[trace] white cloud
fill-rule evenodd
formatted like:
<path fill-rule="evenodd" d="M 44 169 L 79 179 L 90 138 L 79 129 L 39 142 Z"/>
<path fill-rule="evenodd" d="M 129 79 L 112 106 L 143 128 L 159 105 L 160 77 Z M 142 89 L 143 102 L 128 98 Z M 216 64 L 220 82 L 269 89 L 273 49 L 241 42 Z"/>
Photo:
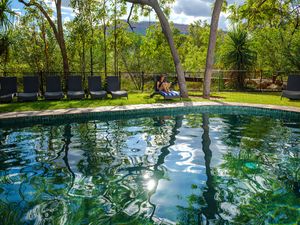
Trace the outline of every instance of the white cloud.
<path fill-rule="evenodd" d="M 189 16 L 193 16 L 197 17 L 201 16 L 203 17 L 212 15 L 211 14 L 212 4 L 212 0 L 177 0 L 173 8 L 174 13 L 180 14 L 182 13 Z"/>
<path fill-rule="evenodd" d="M 67 23 L 71 21 L 71 18 L 69 17 L 64 17 L 64 21 L 62 22 Z"/>
<path fill-rule="evenodd" d="M 170 20 L 176 23 L 186 24 L 190 24 L 194 22 L 199 20 L 206 21 L 210 24 L 211 19 L 213 4 L 214 4 L 214 0 L 177 0 L 173 6 L 171 11 Z M 219 23 L 219 27 L 222 29 L 228 29 L 229 27 L 229 20 L 227 19 L 228 15 L 224 13 L 221 13 Z M 245 1 L 243 0 L 228 0 L 229 5 L 230 4 L 240 4 Z"/>
<path fill-rule="evenodd" d="M 181 24 L 190 24 L 196 21 L 200 20 L 210 22 L 212 12 L 212 8 L 215 0 L 178 0 L 170 7 L 172 8 L 170 16 L 170 21 Z M 69 21 L 75 17 L 75 12 L 70 6 L 70 0 L 62 0 L 62 13 L 64 22 Z M 228 29 L 229 25 L 229 21 L 226 19 L 228 15 L 222 13 L 220 17 L 219 27 L 223 29 Z M 53 0 L 43 0 L 48 5 L 55 11 L 55 4 Z M 156 14 L 152 11 L 150 16 L 150 21 L 157 21 Z M 228 0 L 228 3 L 231 4 L 235 3 L 240 4 L 245 0 Z M 139 21 L 148 21 L 149 17 L 141 17 Z M 127 19 L 128 14 L 120 18 L 123 19 Z M 128 11 L 129 11 L 131 4 L 127 4 Z M 17 9 L 14 11 L 21 11 L 23 10 Z"/>
<path fill-rule="evenodd" d="M 175 23 L 182 24 L 190 24 L 194 22 L 194 21 L 201 20 L 207 20 L 207 17 L 197 16 L 189 16 L 183 13 L 178 13 L 180 14 L 175 13 L 171 13 L 170 18 L 171 21 Z"/>

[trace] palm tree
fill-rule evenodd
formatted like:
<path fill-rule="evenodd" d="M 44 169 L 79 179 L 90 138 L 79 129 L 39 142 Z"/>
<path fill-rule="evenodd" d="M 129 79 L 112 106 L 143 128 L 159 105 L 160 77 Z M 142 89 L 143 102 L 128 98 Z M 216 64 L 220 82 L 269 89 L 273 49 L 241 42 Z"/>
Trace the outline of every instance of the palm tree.
<path fill-rule="evenodd" d="M 228 33 L 228 37 L 225 43 L 225 53 L 223 56 L 223 61 L 226 67 L 228 67 L 233 70 L 237 70 L 236 76 L 237 86 L 238 89 L 243 89 L 244 85 L 245 75 L 246 75 L 245 71 L 251 68 L 255 64 L 256 58 L 256 52 L 251 49 L 251 41 L 249 38 L 247 31 L 242 29 L 238 26 L 237 28 L 233 28 L 233 30 Z"/>
<path fill-rule="evenodd" d="M 12 23 L 12 20 L 15 14 L 15 13 L 11 8 L 11 0 L 0 0 L 0 32 L 6 32 L 9 28 Z"/>
<path fill-rule="evenodd" d="M 4 65 L 4 69 L 6 67 L 8 60 L 8 51 L 10 42 L 9 39 L 9 29 L 12 24 L 13 16 L 14 18 L 15 13 L 11 8 L 11 0 L 0 0 L 0 57 L 3 56 Z"/>

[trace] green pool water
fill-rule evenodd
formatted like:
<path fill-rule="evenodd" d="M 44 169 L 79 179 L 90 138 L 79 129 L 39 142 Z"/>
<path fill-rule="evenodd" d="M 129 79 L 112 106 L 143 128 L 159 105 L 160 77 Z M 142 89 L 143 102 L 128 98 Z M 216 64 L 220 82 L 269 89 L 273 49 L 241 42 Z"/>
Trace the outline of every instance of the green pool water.
<path fill-rule="evenodd" d="M 276 118 L 267 115 L 261 116 L 239 114 L 236 110 L 234 114 L 210 113 L 198 113 L 169 115 L 149 115 L 145 117 L 107 120 L 91 118 L 83 121 L 69 121 L 57 123 L 53 121 L 43 124 L 3 126 L 0 130 L 0 224 L 143 224 L 300 224 L 300 121 Z"/>

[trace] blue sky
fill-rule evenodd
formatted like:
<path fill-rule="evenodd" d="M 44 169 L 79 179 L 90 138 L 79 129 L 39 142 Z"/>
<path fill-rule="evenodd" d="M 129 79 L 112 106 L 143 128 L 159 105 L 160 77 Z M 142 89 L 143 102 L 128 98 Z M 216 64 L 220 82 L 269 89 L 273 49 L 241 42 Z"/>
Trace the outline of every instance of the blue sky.
<path fill-rule="evenodd" d="M 172 12 L 170 16 L 170 20 L 176 23 L 185 24 L 189 24 L 200 19 L 202 20 L 206 20 L 210 22 L 211 13 L 211 9 L 214 2 L 214 0 L 176 0 L 172 7 Z M 63 4 L 63 16 L 65 21 L 72 19 L 73 15 L 72 9 L 68 7 L 69 0 L 62 0 Z M 220 28 L 224 29 L 228 29 L 229 24 L 226 18 L 226 14 L 222 13 L 220 18 L 220 22 L 219 24 Z M 22 12 L 23 5 L 16 0 L 12 0 L 12 7 L 15 11 Z M 240 4 L 244 0 L 228 0 L 229 4 L 235 3 Z M 53 0 L 44 0 L 47 4 L 54 6 Z M 155 20 L 155 16 L 153 12 L 150 17 L 151 21 Z M 140 18 L 140 20 L 149 20 L 149 18 Z M 124 19 L 128 18 L 125 15 Z"/>

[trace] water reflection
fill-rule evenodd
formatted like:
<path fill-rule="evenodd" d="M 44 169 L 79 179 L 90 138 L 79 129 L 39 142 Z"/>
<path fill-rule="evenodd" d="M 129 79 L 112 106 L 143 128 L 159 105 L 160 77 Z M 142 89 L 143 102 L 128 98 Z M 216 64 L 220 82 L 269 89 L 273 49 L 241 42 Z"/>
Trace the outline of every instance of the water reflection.
<path fill-rule="evenodd" d="M 157 117 L 125 120 L 105 121 L 92 121 L 85 123 L 45 126 L 38 126 L 16 129 L 0 129 L 0 221 L 4 224 L 149 224 L 155 223 L 170 224 L 177 223 L 181 224 L 272 223 L 297 223 L 300 219 L 299 187 L 300 155 L 299 151 L 300 124 L 261 117 L 225 115 L 221 116 L 204 114 L 172 117 Z"/>
<path fill-rule="evenodd" d="M 207 205 L 204 207 L 202 207 L 202 211 L 205 216 L 206 220 L 213 220 L 219 217 L 218 212 L 218 207 L 217 202 L 215 198 L 216 193 L 214 181 L 214 178 L 211 171 L 211 165 L 212 151 L 210 150 L 210 146 L 211 142 L 209 134 L 209 117 L 207 114 L 203 114 L 202 119 L 203 123 L 202 148 L 204 153 L 206 173 L 207 179 L 206 184 L 207 186 L 203 193 L 203 196 L 205 200 Z"/>

